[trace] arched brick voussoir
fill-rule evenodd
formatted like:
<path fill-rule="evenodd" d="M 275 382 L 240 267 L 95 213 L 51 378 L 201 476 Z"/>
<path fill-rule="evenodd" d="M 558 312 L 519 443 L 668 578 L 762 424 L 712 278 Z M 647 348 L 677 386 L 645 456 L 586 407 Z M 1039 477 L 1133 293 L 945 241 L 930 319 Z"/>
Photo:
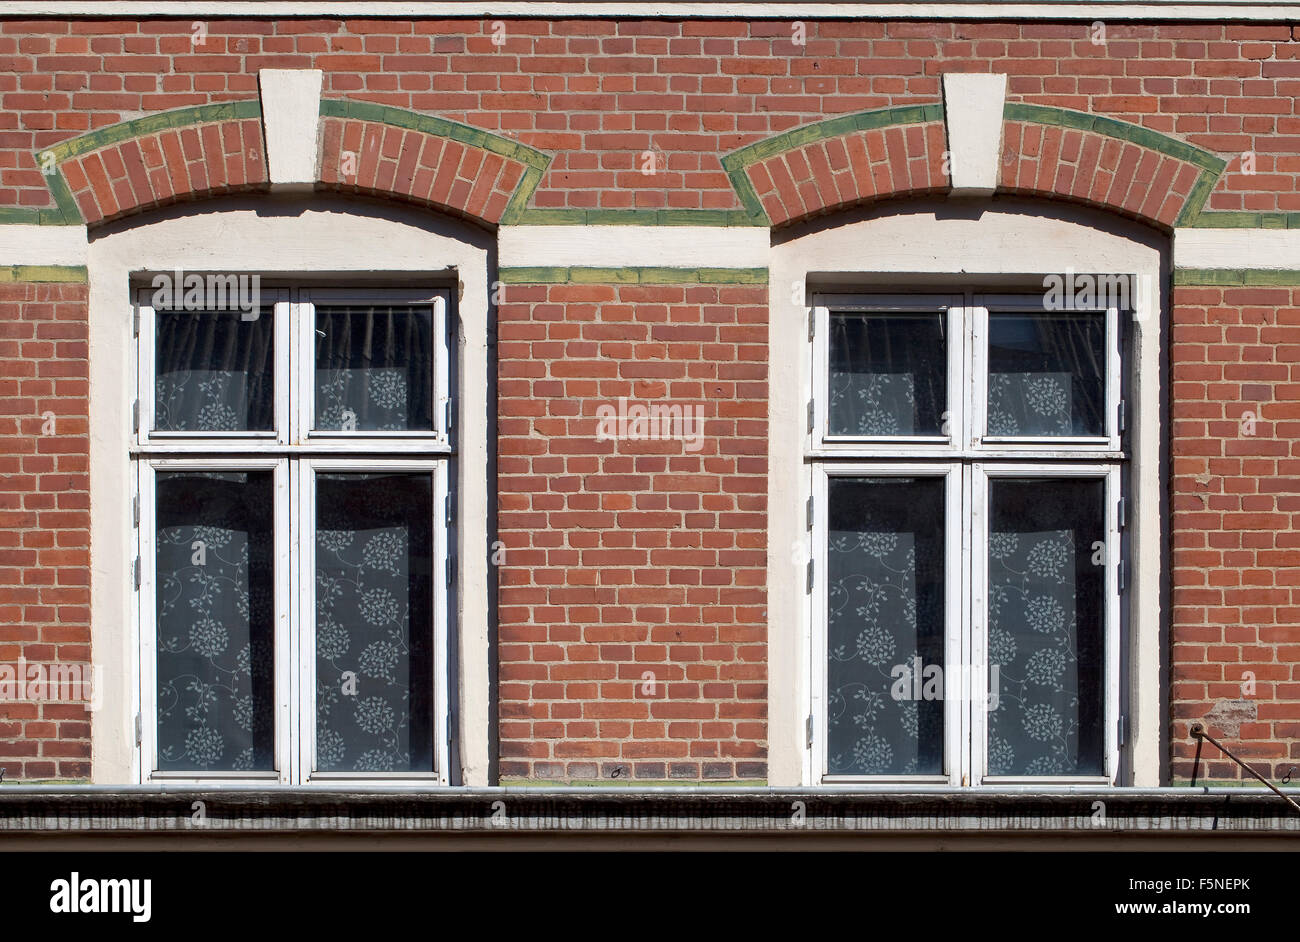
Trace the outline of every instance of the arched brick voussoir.
<path fill-rule="evenodd" d="M 512 140 L 485 131 L 432 116 L 359 102 L 323 102 L 319 185 L 327 189 L 402 199 L 492 226 L 507 222 L 525 206 L 551 159 L 547 155 Z"/>
<path fill-rule="evenodd" d="M 816 139 L 747 164 L 742 171 L 773 227 L 785 225 L 872 201 L 946 191 L 950 185 L 944 167 L 945 131 L 942 119 L 918 123 L 890 125 Z"/>
<path fill-rule="evenodd" d="M 58 173 L 50 175 L 51 189 L 69 221 L 76 215 L 89 226 L 180 201 L 267 188 L 267 177 L 263 133 L 257 101 L 229 105 L 167 112 L 105 128 L 62 143 L 36 155 L 38 162 L 51 162 Z"/>
<path fill-rule="evenodd" d="M 1010 104 L 1003 124 L 1003 144 L 998 191 L 1073 201 L 1099 207 L 1167 229 L 1188 224 L 1198 214 L 1226 163 L 1211 153 L 1139 126 L 1062 110 Z"/>

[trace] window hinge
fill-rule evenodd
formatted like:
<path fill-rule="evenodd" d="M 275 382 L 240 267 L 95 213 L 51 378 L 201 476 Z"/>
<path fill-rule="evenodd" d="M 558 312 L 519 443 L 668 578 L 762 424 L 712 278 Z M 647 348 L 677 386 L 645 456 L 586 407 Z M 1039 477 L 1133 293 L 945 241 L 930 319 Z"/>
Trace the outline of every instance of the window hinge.
<path fill-rule="evenodd" d="M 1118 431 L 1122 433 L 1126 431 L 1126 400 L 1121 399 L 1118 404 L 1117 425 Z"/>
<path fill-rule="evenodd" d="M 132 510 L 133 526 L 138 528 L 140 524 L 140 499 L 139 495 L 135 495 L 132 500 Z"/>
<path fill-rule="evenodd" d="M 806 505 L 806 529 L 810 530 L 813 529 L 814 523 L 814 498 L 810 496 L 807 500 Z"/>
<path fill-rule="evenodd" d="M 133 562 L 132 569 L 132 579 L 135 590 L 139 590 L 141 586 L 141 570 L 140 559 L 137 555 Z"/>
<path fill-rule="evenodd" d="M 809 399 L 807 406 L 807 415 L 808 431 L 810 432 L 814 431 L 815 423 L 815 400 Z"/>
<path fill-rule="evenodd" d="M 142 741 L 142 717 L 140 713 L 135 714 L 135 742 L 138 747 Z"/>
<path fill-rule="evenodd" d="M 446 584 L 449 588 L 453 584 L 454 578 L 454 569 L 453 558 L 449 555 L 446 560 Z"/>
<path fill-rule="evenodd" d="M 132 412 L 132 431 L 138 433 L 139 431 L 139 400 L 137 399 L 133 401 Z"/>
<path fill-rule="evenodd" d="M 450 527 L 452 522 L 452 510 L 451 505 L 450 496 L 449 494 L 444 497 L 445 522 L 448 527 Z"/>
<path fill-rule="evenodd" d="M 452 418 L 451 401 L 447 400 L 444 404 L 444 429 L 446 435 L 450 435 Z"/>
<path fill-rule="evenodd" d="M 1121 714 L 1118 719 L 1117 725 L 1118 745 L 1122 746 L 1126 743 L 1128 730 L 1128 717 Z"/>
<path fill-rule="evenodd" d="M 1121 530 L 1127 528 L 1128 516 L 1128 500 L 1122 497 L 1118 502 L 1117 516 L 1118 520 L 1118 526 Z"/>
<path fill-rule="evenodd" d="M 814 562 L 811 558 L 807 564 L 806 592 L 812 592 L 814 585 Z"/>
<path fill-rule="evenodd" d="M 815 338 L 816 312 L 816 308 L 810 308 L 808 311 L 809 320 L 808 325 L 808 339 L 811 340 Z"/>
<path fill-rule="evenodd" d="M 140 333 L 140 312 L 138 307 L 133 310 L 133 336 L 138 337 Z"/>
<path fill-rule="evenodd" d="M 806 728 L 806 748 L 811 748 L 814 740 L 814 718 L 810 713 L 806 719 L 805 730 Z"/>
<path fill-rule="evenodd" d="M 1126 562 L 1122 560 L 1118 563 L 1117 570 L 1118 590 L 1122 592 L 1127 588 L 1128 578 L 1128 566 Z"/>

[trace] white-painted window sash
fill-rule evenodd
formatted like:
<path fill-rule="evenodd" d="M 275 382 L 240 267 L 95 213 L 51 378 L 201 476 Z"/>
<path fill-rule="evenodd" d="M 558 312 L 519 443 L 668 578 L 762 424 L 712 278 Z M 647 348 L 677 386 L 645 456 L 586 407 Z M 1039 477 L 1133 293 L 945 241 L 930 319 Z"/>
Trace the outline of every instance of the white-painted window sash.
<path fill-rule="evenodd" d="M 987 434 L 989 312 L 1057 313 L 1044 310 L 1042 295 L 1009 295 L 984 294 L 975 296 L 970 311 L 973 340 L 972 347 L 971 446 L 983 454 L 998 452 L 1027 460 L 1036 459 L 1044 449 L 1090 459 L 1099 457 L 1099 453 L 1120 453 L 1121 439 L 1118 422 L 1122 362 L 1118 307 L 1103 305 L 1072 305 L 1061 312 L 1089 312 L 1104 316 L 1106 322 L 1105 341 L 1106 365 L 1104 379 L 1103 409 L 1106 433 L 1102 436 L 991 436 Z"/>
<path fill-rule="evenodd" d="M 815 575 L 812 594 L 813 655 L 810 660 L 812 701 L 811 708 L 815 770 L 818 782 L 827 783 L 869 782 L 875 784 L 960 784 L 962 763 L 961 704 L 964 691 L 955 697 L 949 686 L 952 666 L 962 664 L 962 565 L 960 555 L 962 523 L 961 504 L 961 467 L 948 462 L 852 462 L 818 465 L 814 471 L 814 539 L 812 549 Z M 899 776 L 828 775 L 828 606 L 829 574 L 828 485 L 832 477 L 912 477 L 943 478 L 945 495 L 945 559 L 944 774 Z"/>
<path fill-rule="evenodd" d="M 1068 465 L 1018 464 L 976 464 L 970 466 L 972 507 L 969 518 L 972 544 L 980 550 L 971 554 L 972 616 L 970 635 L 972 646 L 972 675 L 983 679 L 982 688 L 970 703 L 970 717 L 973 782 L 992 787 L 1017 784 L 1118 784 L 1119 755 L 1118 728 L 1120 713 L 1120 592 L 1117 573 L 1121 555 L 1118 509 L 1121 470 L 1118 465 L 1093 463 Z M 987 747 L 988 625 L 987 556 L 989 515 L 988 510 L 990 480 L 998 478 L 1040 478 L 1047 480 L 1066 478 L 1089 478 L 1105 480 L 1104 615 L 1104 709 L 1103 713 L 1104 775 L 1071 776 L 990 776 L 987 772 Z"/>
<path fill-rule="evenodd" d="M 317 453 L 360 452 L 381 450 L 385 453 L 450 453 L 450 364 L 449 319 L 450 293 L 447 289 L 340 289 L 304 288 L 294 291 L 294 320 L 298 327 L 299 340 L 293 375 L 294 400 L 292 441 Z M 432 306 L 434 370 L 432 385 L 433 430 L 314 430 L 315 380 L 314 338 L 315 324 L 315 306 L 317 302 L 339 304 Z"/>
<path fill-rule="evenodd" d="M 1119 766 L 1120 666 L 1118 567 L 1121 553 L 1118 512 L 1121 466 L 1128 456 L 1122 449 L 1118 415 L 1122 373 L 1122 356 L 1117 307 L 1102 305 L 1069 309 L 1103 311 L 1106 318 L 1105 438 L 991 438 L 986 435 L 988 310 L 1043 310 L 1041 294 L 977 294 L 968 291 L 964 295 L 912 294 L 815 294 L 813 299 L 812 364 L 812 430 L 806 436 L 806 458 L 810 463 L 814 506 L 811 553 L 816 576 L 811 597 L 810 713 L 814 737 L 808 760 L 814 781 L 825 783 L 935 783 L 996 787 L 1015 784 L 1117 784 Z M 945 751 L 949 777 L 827 776 L 826 649 L 827 480 L 832 476 L 915 475 L 918 467 L 949 467 L 959 511 L 949 515 L 948 560 L 958 553 L 956 598 L 945 610 L 958 618 L 955 658 L 948 649 L 949 662 L 968 666 L 959 672 L 960 706 L 955 717 L 946 709 Z M 985 590 L 987 478 L 997 476 L 1089 476 L 1106 478 L 1106 639 L 1105 776 L 994 777 L 986 776 L 986 726 L 982 712 L 987 698 L 987 594 Z M 932 311 L 945 308 L 949 316 L 949 440 L 926 437 L 839 437 L 827 435 L 830 311 Z"/>
<path fill-rule="evenodd" d="M 813 361 L 812 429 L 807 445 L 810 452 L 831 455 L 898 455 L 903 448 L 907 454 L 932 457 L 953 450 L 964 425 L 963 376 L 965 361 L 959 346 L 964 333 L 963 297 L 958 294 L 911 295 L 863 294 L 819 294 L 814 295 Z M 947 405 L 948 436 L 853 436 L 831 435 L 829 431 L 830 315 L 831 311 L 874 313 L 944 313 L 949 346 L 947 368 Z"/>
<path fill-rule="evenodd" d="M 200 458 L 167 457 L 147 459 L 137 463 L 140 506 L 139 545 L 140 585 L 137 595 L 140 739 L 139 743 L 141 782 L 160 781 L 195 784 L 214 781 L 289 784 L 292 780 L 290 682 L 292 654 L 288 608 L 291 594 L 289 528 L 290 511 L 288 461 L 276 457 Z M 155 476 L 158 471 L 250 471 L 269 470 L 273 471 L 275 576 L 274 581 L 275 626 L 273 635 L 275 707 L 275 770 L 270 772 L 216 772 L 157 769 L 157 694 L 156 605 L 157 591 L 156 550 L 156 497 Z"/>
<path fill-rule="evenodd" d="M 390 782 L 410 784 L 447 785 L 449 753 L 448 588 L 444 577 L 448 563 L 448 531 L 444 515 L 448 491 L 448 463 L 443 460 L 347 458 L 313 458 L 298 462 L 296 492 L 299 547 L 298 566 L 299 641 L 296 650 L 298 658 L 295 680 L 298 726 L 297 780 L 311 785 L 346 782 Z M 371 473 L 389 470 L 396 473 L 428 473 L 432 476 L 433 508 L 432 528 L 434 551 L 432 579 L 434 588 L 432 638 L 433 655 L 434 713 L 433 772 L 316 772 L 315 612 L 316 608 L 315 549 L 316 475 L 319 471 Z"/>
<path fill-rule="evenodd" d="M 156 322 L 151 289 L 139 289 L 136 293 L 134 316 L 138 317 L 139 333 L 134 346 L 138 427 L 132 436 L 133 451 L 165 451 L 179 453 L 253 452 L 288 443 L 289 415 L 289 370 L 292 342 L 291 315 L 288 289 L 270 288 L 261 290 L 262 301 L 269 301 L 273 307 L 274 430 L 268 431 L 172 431 L 155 429 Z"/>

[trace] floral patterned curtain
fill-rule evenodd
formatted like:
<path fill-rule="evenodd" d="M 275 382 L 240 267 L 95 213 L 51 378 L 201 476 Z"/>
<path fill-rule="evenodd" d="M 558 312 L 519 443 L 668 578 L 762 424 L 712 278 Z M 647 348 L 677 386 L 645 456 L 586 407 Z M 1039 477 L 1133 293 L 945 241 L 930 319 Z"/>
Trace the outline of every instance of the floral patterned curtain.
<path fill-rule="evenodd" d="M 325 430 L 429 431 L 433 429 L 433 393 L 432 306 L 374 305 L 347 306 L 316 304 L 315 397 L 315 428 Z"/>
<path fill-rule="evenodd" d="M 156 526 L 157 726 L 159 770 L 196 771 L 274 770 L 274 555 L 271 472 L 157 472 L 157 521 Z"/>
<path fill-rule="evenodd" d="M 428 473 L 323 473 L 317 473 L 316 593 L 316 768 L 321 771 L 431 771 L 433 767 L 433 600 L 432 479 Z"/>
<path fill-rule="evenodd" d="M 989 317 L 989 356 L 987 432 L 994 436 L 1104 436 L 1103 406 L 1105 399 L 1105 317 L 1104 313 L 1030 314 L 993 313 Z"/>
<path fill-rule="evenodd" d="M 1097 479 L 998 479 L 990 482 L 989 597 L 988 656 L 993 687 L 989 708 L 988 774 L 992 775 L 1095 775 L 1103 772 L 1104 651 L 1104 481 Z"/>
<path fill-rule="evenodd" d="M 938 774 L 943 772 L 943 682 L 926 689 L 927 668 L 944 669 L 944 482 L 942 478 L 829 478 L 828 617 L 828 774 Z"/>
<path fill-rule="evenodd" d="M 947 355 L 944 313 L 915 314 L 830 313 L 828 430 L 830 435 L 877 436 L 895 435 L 906 436 L 943 434 L 944 414 L 947 409 Z"/>
<path fill-rule="evenodd" d="M 155 429 L 161 431 L 264 431 L 273 429 L 274 361 L 274 309 L 268 306 L 250 318 L 238 311 L 191 312 L 159 310 L 155 312 Z"/>

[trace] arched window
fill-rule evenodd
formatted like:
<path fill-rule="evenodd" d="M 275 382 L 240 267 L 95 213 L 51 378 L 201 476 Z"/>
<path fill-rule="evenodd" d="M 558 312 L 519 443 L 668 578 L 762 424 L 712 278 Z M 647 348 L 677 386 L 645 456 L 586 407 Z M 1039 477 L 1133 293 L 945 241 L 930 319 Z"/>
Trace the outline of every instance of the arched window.
<path fill-rule="evenodd" d="M 781 238 L 773 255 L 773 325 L 807 353 L 789 367 L 774 364 L 772 402 L 803 402 L 803 415 L 773 415 L 773 486 L 774 529 L 772 664 L 796 641 L 793 708 L 803 713 L 797 740 L 804 784 L 899 783 L 1000 786 L 1018 783 L 1130 784 L 1156 763 L 1159 714 L 1136 686 L 1158 669 L 1160 334 L 1162 238 L 1154 232 L 1091 212 L 992 200 L 964 211 L 921 205 L 880 209 Z M 789 761 L 774 717 L 774 769 Z M 801 632 L 779 631 L 786 604 Z M 775 443 L 793 441 L 803 446 L 793 461 Z"/>

